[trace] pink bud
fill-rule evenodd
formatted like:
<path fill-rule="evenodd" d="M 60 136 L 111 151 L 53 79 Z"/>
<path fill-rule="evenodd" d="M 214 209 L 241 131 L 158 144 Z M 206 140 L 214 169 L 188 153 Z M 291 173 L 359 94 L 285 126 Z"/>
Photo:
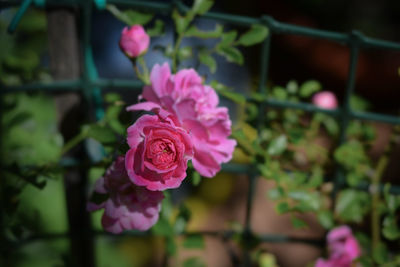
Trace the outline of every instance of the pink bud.
<path fill-rule="evenodd" d="M 332 92 L 328 91 L 323 91 L 318 93 L 317 93 L 313 96 L 312 101 L 315 106 L 326 109 L 335 109 L 338 105 L 336 97 Z"/>
<path fill-rule="evenodd" d="M 137 57 L 145 53 L 149 47 L 150 39 L 149 35 L 145 32 L 144 28 L 140 25 L 133 25 L 131 28 L 125 27 L 122 32 L 119 44 L 121 49 L 128 57 L 133 58 Z"/>

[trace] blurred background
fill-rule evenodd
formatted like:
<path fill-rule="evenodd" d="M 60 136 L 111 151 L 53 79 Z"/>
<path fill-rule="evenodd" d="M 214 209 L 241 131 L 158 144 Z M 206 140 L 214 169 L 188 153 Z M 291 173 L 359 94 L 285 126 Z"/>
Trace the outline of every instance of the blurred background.
<path fill-rule="evenodd" d="M 69 239 L 61 236 L 75 227 L 68 214 L 78 214 L 67 203 L 68 182 L 64 181 L 59 171 L 55 170 L 42 179 L 46 181 L 45 187 L 29 180 L 29 169 L 24 173 L 18 173 L 13 169 L 2 170 L 4 208 L 3 219 L 7 227 L 5 235 L 8 243 L 3 242 L 2 253 L 4 266 L 76 266 Z M 63 144 L 77 134 L 82 120 L 78 115 L 83 113 L 77 96 L 61 95 L 54 98 L 44 93 L 23 93 L 2 95 L 2 141 L 1 152 L 3 164 L 13 166 L 45 165 L 57 158 Z M 360 31 L 370 37 L 398 42 L 400 1 L 346 0 L 333 1 L 311 0 L 257 1 L 218 0 L 212 11 L 255 17 L 270 15 L 278 21 L 320 29 L 341 32 Z M 13 86 L 39 81 L 44 83 L 57 79 L 65 79 L 80 73 L 81 66 L 77 65 L 65 75 L 54 72 L 54 46 L 49 48 L 49 41 L 54 39 L 48 29 L 49 22 L 55 19 L 41 10 L 29 10 L 13 35 L 6 34 L 6 27 L 15 13 L 14 8 L 0 10 L 0 77 L 2 85 Z M 346 85 L 348 70 L 349 52 L 347 47 L 327 41 L 298 36 L 274 35 L 272 41 L 269 80 L 269 85 L 285 85 L 293 79 L 300 83 L 312 79 L 319 80 L 324 89 L 334 92 L 341 101 Z M 173 261 L 168 263 L 165 256 L 165 241 L 160 237 L 135 237 L 98 234 L 94 240 L 92 251 L 97 266 L 181 266 L 183 260 L 195 256 L 201 256 L 208 266 L 236 266 L 240 260 L 240 248 L 233 242 L 211 236 L 205 237 L 205 248 L 201 250 L 183 249 Z M 246 176 L 229 174 L 222 172 L 212 179 L 203 179 L 199 186 L 195 187 L 187 180 L 172 196 L 174 203 L 184 202 L 193 215 L 187 230 L 206 231 L 240 228 L 244 221 L 248 182 Z M 360 55 L 357 68 L 356 93 L 364 98 L 369 104 L 369 111 L 399 115 L 400 83 L 398 71 L 400 59 L 400 53 L 372 49 L 363 51 Z M 91 43 L 96 66 L 101 78 L 136 79 L 131 64 L 119 49 L 118 40 L 124 24 L 116 19 L 108 12 L 95 10 L 92 19 Z M 317 239 L 323 238 L 324 231 L 312 216 L 303 216 L 309 224 L 309 229 L 293 230 L 288 216 L 277 216 L 273 204 L 267 201 L 265 193 L 271 185 L 264 180 L 259 179 L 255 196 L 252 224 L 254 231 L 261 233 L 278 233 Z M 217 58 L 218 72 L 212 76 L 203 65 L 198 72 L 209 80 L 216 79 L 239 92 L 245 93 L 257 86 L 260 48 L 243 50 L 246 60 L 246 66 L 238 66 L 227 63 L 221 58 Z M 267 244 L 260 249 L 274 253 L 279 266 L 304 266 L 321 255 L 322 247 L 298 243 Z M 166 34 L 151 40 L 151 52 L 144 57 L 149 66 L 168 60 L 156 47 L 173 42 L 172 21 L 166 18 Z M 104 167 L 92 167 L 87 172 L 91 184 L 104 173 Z M 137 93 L 119 90 L 123 101 L 128 104 L 137 101 Z M 91 221 L 95 232 L 101 232 L 101 211 L 93 214 Z M 376 129 L 384 144 L 387 139 L 388 126 L 376 124 Z M 196 22 L 201 29 L 214 29 L 215 21 L 202 19 Z M 238 114 L 231 102 L 222 99 L 222 105 L 230 107 L 232 120 L 237 121 Z M 213 45 L 212 41 L 198 41 L 189 39 L 183 45 Z M 68 14 L 73 16 L 72 26 L 83 17 L 74 9 L 68 9 Z M 247 163 L 247 159 L 242 155 L 235 155 L 234 162 Z M 394 178 L 400 172 L 399 167 L 393 166 L 389 179 Z M 247 134 L 255 136 L 255 132 L 250 127 Z M 382 144 L 376 143 L 377 151 L 382 150 Z M 186 61 L 183 66 L 190 66 L 192 62 Z M 66 40 L 71 33 L 65 32 Z M 184 1 L 190 6 L 192 1 Z M 394 156 L 400 154 L 399 148 Z"/>

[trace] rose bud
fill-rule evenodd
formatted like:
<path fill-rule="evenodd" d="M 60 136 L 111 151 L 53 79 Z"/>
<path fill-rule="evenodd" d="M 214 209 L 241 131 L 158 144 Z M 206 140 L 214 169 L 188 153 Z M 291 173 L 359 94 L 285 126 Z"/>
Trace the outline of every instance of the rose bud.
<path fill-rule="evenodd" d="M 127 26 L 123 29 L 119 43 L 121 50 L 130 58 L 135 58 L 145 53 L 149 47 L 150 39 L 149 35 L 145 32 L 144 28 L 140 25 L 134 25 L 129 28 Z"/>
<path fill-rule="evenodd" d="M 338 105 L 336 97 L 332 92 L 328 91 L 322 91 L 315 94 L 312 99 L 312 103 L 318 107 L 326 109 L 333 109 L 337 108 Z"/>

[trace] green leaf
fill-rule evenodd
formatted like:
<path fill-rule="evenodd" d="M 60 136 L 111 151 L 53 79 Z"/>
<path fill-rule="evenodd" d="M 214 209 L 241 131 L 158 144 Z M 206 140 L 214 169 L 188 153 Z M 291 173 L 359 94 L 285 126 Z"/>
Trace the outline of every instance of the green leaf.
<path fill-rule="evenodd" d="M 307 186 L 313 188 L 315 188 L 321 185 L 323 181 L 323 170 L 319 165 L 315 165 L 317 166 L 313 167 L 312 173 L 310 178 L 307 183 Z"/>
<path fill-rule="evenodd" d="M 137 24 L 144 25 L 151 21 L 154 15 L 152 14 L 146 13 L 142 13 L 137 11 L 131 10 L 127 10 L 123 11 L 119 10 L 116 6 L 112 5 L 107 5 L 107 10 L 113 14 L 116 18 L 130 26 L 136 25 Z"/>
<path fill-rule="evenodd" d="M 321 84 L 318 81 L 314 80 L 304 82 L 300 87 L 299 95 L 304 98 L 310 97 L 313 93 L 320 91 L 322 88 Z"/>
<path fill-rule="evenodd" d="M 241 94 L 230 91 L 230 88 L 214 80 L 215 81 L 212 81 L 210 85 L 221 95 L 229 99 L 238 104 L 244 105 L 246 102 L 246 98 Z"/>
<path fill-rule="evenodd" d="M 158 18 L 155 22 L 153 27 L 149 29 L 146 30 L 147 34 L 152 37 L 156 36 L 160 36 L 164 34 L 164 32 L 165 26 L 163 21 L 159 19 Z"/>
<path fill-rule="evenodd" d="M 223 26 L 219 24 L 216 24 L 215 29 L 212 31 L 203 31 L 199 29 L 194 25 L 192 26 L 186 31 L 185 36 L 188 37 L 195 37 L 205 39 L 215 38 L 219 38 L 221 35 L 223 31 Z"/>
<path fill-rule="evenodd" d="M 19 70 L 28 72 L 32 71 L 39 65 L 40 61 L 39 55 L 35 52 L 29 49 L 22 49 L 7 55 L 6 54 L 3 64 L 9 68 L 15 70 Z"/>
<path fill-rule="evenodd" d="M 276 187 L 278 188 L 273 188 L 269 190 L 267 194 L 270 199 L 272 200 L 276 200 L 284 196 L 284 192 L 282 187 Z"/>
<path fill-rule="evenodd" d="M 83 126 L 82 130 L 86 133 L 87 137 L 93 138 L 94 139 L 103 144 L 108 144 L 116 142 L 116 137 L 113 131 L 109 128 L 104 125 L 96 124 L 90 124 L 92 125 L 87 125 Z"/>
<path fill-rule="evenodd" d="M 266 26 L 257 24 L 253 24 L 250 30 L 245 33 L 239 38 L 238 43 L 239 45 L 248 46 L 254 45 L 261 42 L 268 36 L 269 30 Z"/>
<path fill-rule="evenodd" d="M 363 218 L 370 209 L 370 198 L 368 193 L 351 189 L 345 189 L 340 192 L 338 196 L 336 205 L 335 212 L 340 218 L 346 222 L 358 222 L 356 223 L 362 222 Z"/>
<path fill-rule="evenodd" d="M 376 137 L 376 132 L 374 127 L 370 124 L 364 124 L 362 128 L 364 136 L 368 141 L 373 141 Z"/>
<path fill-rule="evenodd" d="M 305 228 L 308 226 L 306 222 L 305 221 L 298 218 L 294 216 L 291 217 L 291 222 L 294 227 L 294 228 L 298 229 Z"/>
<path fill-rule="evenodd" d="M 170 236 L 166 238 L 166 250 L 168 255 L 171 256 L 175 255 L 177 251 L 177 245 L 173 236 Z"/>
<path fill-rule="evenodd" d="M 244 63 L 244 59 L 242 53 L 237 48 L 229 46 L 224 46 L 220 47 L 217 47 L 217 53 L 220 55 L 224 56 L 227 61 L 230 62 L 232 62 L 241 65 Z"/>
<path fill-rule="evenodd" d="M 173 210 L 173 206 L 171 198 L 170 193 L 166 191 L 164 191 L 164 198 L 162 202 L 161 217 L 165 218 L 169 218 L 172 216 Z"/>
<path fill-rule="evenodd" d="M 20 124 L 24 123 L 32 118 L 32 116 L 29 112 L 25 111 L 21 111 L 23 112 L 17 113 L 13 116 L 8 116 L 3 122 L 4 127 L 8 129 L 13 127 L 17 127 Z"/>
<path fill-rule="evenodd" d="M 126 128 L 125 127 L 119 120 L 119 115 L 123 108 L 123 106 L 121 105 L 112 105 L 107 108 L 105 115 L 105 119 L 112 130 L 121 135 L 122 135 L 126 132 Z"/>
<path fill-rule="evenodd" d="M 264 94 L 263 94 L 256 92 L 251 92 L 251 96 L 253 100 L 254 99 L 256 101 L 261 102 L 266 100 L 269 98 Z"/>
<path fill-rule="evenodd" d="M 176 28 L 177 33 L 180 34 L 184 33 L 188 26 L 190 22 L 190 18 L 181 16 L 178 11 L 179 10 L 174 9 L 173 14 L 172 12 L 172 17 L 174 21 Z"/>
<path fill-rule="evenodd" d="M 241 147 L 244 151 L 250 155 L 253 155 L 255 152 L 249 140 L 242 129 L 232 132 L 232 136 L 237 142 L 239 147 Z"/>
<path fill-rule="evenodd" d="M 318 192 L 312 192 L 297 190 L 297 189 L 288 193 L 288 197 L 292 198 L 293 200 L 300 201 L 303 211 L 317 211 L 320 207 L 320 201 L 319 197 Z"/>
<path fill-rule="evenodd" d="M 286 86 L 287 90 L 290 94 L 296 94 L 298 90 L 298 83 L 296 81 L 292 80 L 290 80 L 287 84 Z"/>
<path fill-rule="evenodd" d="M 339 132 L 339 126 L 337 122 L 333 117 L 322 114 L 325 115 L 323 120 L 321 121 L 322 125 L 326 128 L 327 132 L 332 136 L 337 136 Z"/>
<path fill-rule="evenodd" d="M 352 110 L 357 111 L 367 111 L 370 107 L 371 106 L 369 102 L 363 98 L 357 95 L 353 95 L 351 96 L 350 97 L 350 106 Z"/>
<path fill-rule="evenodd" d="M 246 116 L 246 120 L 249 121 L 256 119 L 259 111 L 258 110 L 258 105 L 257 105 L 254 103 L 252 103 L 246 102 L 245 108 L 246 108 L 245 114 Z"/>
<path fill-rule="evenodd" d="M 188 46 L 184 47 L 181 47 L 178 51 L 178 57 L 180 61 L 183 61 L 188 59 L 192 57 L 193 55 L 192 51 L 192 47 Z"/>
<path fill-rule="evenodd" d="M 386 216 L 383 222 L 383 225 L 382 232 L 385 238 L 389 239 L 390 240 L 395 240 L 400 238 L 400 230 L 398 226 L 398 224 L 396 220 L 396 216 L 394 215 L 389 215 L 391 216 Z"/>
<path fill-rule="evenodd" d="M 195 14 L 201 15 L 205 13 L 213 6 L 214 2 L 210 0 L 195 0 L 195 1 L 192 7 L 192 12 Z"/>
<path fill-rule="evenodd" d="M 331 229 L 334 225 L 334 220 L 332 212 L 327 210 L 322 210 L 317 213 L 317 216 L 320 223 L 325 229 Z"/>
<path fill-rule="evenodd" d="M 276 212 L 277 210 L 278 214 L 282 214 L 287 212 L 290 211 L 290 207 L 288 203 L 286 202 L 280 202 L 276 207 Z"/>
<path fill-rule="evenodd" d="M 190 210 L 185 206 L 183 205 L 181 205 L 179 211 L 179 213 L 176 219 L 174 226 L 174 232 L 175 234 L 179 234 L 183 233 L 189 220 L 190 220 L 191 214 Z"/>
<path fill-rule="evenodd" d="M 262 253 L 259 258 L 259 267 L 278 267 L 277 261 L 275 256 L 273 254 L 269 253 Z"/>
<path fill-rule="evenodd" d="M 18 26 L 17 30 L 20 31 L 28 33 L 34 33 L 40 31 L 45 31 L 46 29 L 47 24 L 46 17 L 43 13 L 39 13 L 38 11 L 31 12 L 33 11 L 28 11 L 22 18 Z"/>
<path fill-rule="evenodd" d="M 164 55 L 165 56 L 171 58 L 172 58 L 172 57 L 174 53 L 174 49 L 172 45 L 170 44 L 169 43 L 166 47 L 160 46 L 158 46 L 158 45 L 153 48 L 156 50 L 160 50 Z"/>
<path fill-rule="evenodd" d="M 186 237 L 183 243 L 183 246 L 188 249 L 204 249 L 205 245 L 203 236 L 199 234 L 200 235 L 195 234 L 197 235 L 190 235 Z"/>
<path fill-rule="evenodd" d="M 386 205 L 390 213 L 395 213 L 396 211 L 400 206 L 400 196 L 396 196 L 390 193 L 390 189 L 391 185 L 388 183 L 387 182 L 384 186 L 384 198 L 386 202 Z"/>
<path fill-rule="evenodd" d="M 347 183 L 351 186 L 356 186 L 362 182 L 362 181 L 365 177 L 366 176 L 362 173 L 358 172 L 349 172 L 347 175 L 346 179 Z"/>
<path fill-rule="evenodd" d="M 288 95 L 287 94 L 286 89 L 282 87 L 278 86 L 277 86 L 273 88 L 272 93 L 273 97 L 277 99 L 278 100 L 286 100 Z"/>
<path fill-rule="evenodd" d="M 372 252 L 372 255 L 375 262 L 381 265 L 388 261 L 389 257 L 387 248 L 385 244 L 381 242 L 377 246 Z"/>
<path fill-rule="evenodd" d="M 31 94 L 12 94 L 3 96 L 3 100 L 4 106 L 1 120 L 2 128 L 1 140 L 2 146 L 1 153 L 3 166 L 17 162 L 20 166 L 24 165 L 37 166 L 52 163 L 58 161 L 63 143 L 63 139 L 61 135 L 57 130 L 56 110 L 54 100 L 43 95 Z"/>
<path fill-rule="evenodd" d="M 233 30 L 234 31 L 230 31 L 226 33 L 224 33 L 222 34 L 220 43 L 216 46 L 228 46 L 232 44 L 235 40 L 237 35 L 237 31 Z"/>
<path fill-rule="evenodd" d="M 215 73 L 216 69 L 217 69 L 217 65 L 216 61 L 207 51 L 203 50 L 198 53 L 198 57 L 200 62 L 205 65 L 209 68 L 211 73 Z"/>
<path fill-rule="evenodd" d="M 194 171 L 193 170 L 192 179 L 192 183 L 194 186 L 198 186 L 200 184 L 201 180 L 201 176 L 198 172 Z"/>
<path fill-rule="evenodd" d="M 272 140 L 267 149 L 267 153 L 272 156 L 280 155 L 281 154 L 286 150 L 287 144 L 287 139 L 285 135 L 281 135 L 276 138 Z"/>
<path fill-rule="evenodd" d="M 198 257 L 189 257 L 191 258 L 187 258 L 183 263 L 183 267 L 206 267 L 206 266 L 202 260 Z"/>
<path fill-rule="evenodd" d="M 363 163 L 368 163 L 368 157 L 367 157 L 363 146 L 362 143 L 356 140 L 352 140 L 337 148 L 334 153 L 335 160 L 341 164 L 348 169 L 353 169 L 359 165 Z"/>
<path fill-rule="evenodd" d="M 242 95 L 238 93 L 233 92 L 226 90 L 222 89 L 217 92 L 228 99 L 229 99 L 238 104 L 240 104 L 242 105 L 246 103 L 246 98 Z"/>
<path fill-rule="evenodd" d="M 107 103 L 113 103 L 121 100 L 121 96 L 117 93 L 107 93 L 104 98 Z"/>
<path fill-rule="evenodd" d="M 172 236 L 174 232 L 172 225 L 169 222 L 166 218 L 161 217 L 157 222 L 151 229 L 151 230 L 155 235 L 162 236 Z"/>

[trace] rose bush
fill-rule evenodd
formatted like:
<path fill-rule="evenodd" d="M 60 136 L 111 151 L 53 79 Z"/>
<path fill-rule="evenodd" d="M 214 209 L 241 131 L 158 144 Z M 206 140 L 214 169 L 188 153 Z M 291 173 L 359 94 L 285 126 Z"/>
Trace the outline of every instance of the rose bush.
<path fill-rule="evenodd" d="M 183 69 L 172 75 L 168 64 L 165 63 L 161 66 L 157 64 L 153 67 L 150 77 L 151 85 L 143 87 L 142 97 L 148 101 L 130 106 L 127 110 L 142 110 L 153 111 L 164 117 L 160 112 L 169 113 L 176 117 L 176 124 L 190 132 L 194 148 L 193 166 L 202 176 L 209 177 L 213 177 L 220 169 L 222 163 L 226 163 L 232 158 L 232 154 L 236 145 L 236 141 L 228 138 L 231 133 L 231 121 L 228 113 L 228 109 L 224 107 L 218 107 L 219 101 L 218 96 L 213 88 L 202 84 L 202 79 L 194 69 Z"/>
<path fill-rule="evenodd" d="M 140 25 L 134 25 L 129 28 L 127 26 L 123 29 L 119 43 L 121 50 L 130 58 L 134 58 L 139 56 L 145 53 L 149 47 L 150 39 L 149 35 L 145 32 L 144 28 Z"/>
<path fill-rule="evenodd" d="M 126 155 L 125 166 L 129 177 L 134 184 L 141 186 L 145 186 L 148 190 L 159 191 L 171 188 L 175 188 L 179 187 L 182 181 L 186 176 L 187 162 L 193 157 L 193 147 L 190 135 L 182 128 L 175 125 L 173 116 L 168 116 L 162 117 L 155 115 L 142 115 L 134 124 L 128 128 L 128 134 L 127 141 L 130 147 Z"/>
<path fill-rule="evenodd" d="M 161 206 L 161 202 L 164 197 L 161 192 L 147 190 L 146 188 L 137 186 L 131 182 L 125 169 L 125 158 L 120 156 L 112 164 L 107 170 L 104 176 L 97 180 L 91 201 L 88 203 L 87 210 L 92 211 L 101 209 L 105 209 L 102 219 L 103 228 L 108 231 L 116 234 L 126 230 L 139 230 L 143 231 L 147 230 L 157 222 Z"/>

